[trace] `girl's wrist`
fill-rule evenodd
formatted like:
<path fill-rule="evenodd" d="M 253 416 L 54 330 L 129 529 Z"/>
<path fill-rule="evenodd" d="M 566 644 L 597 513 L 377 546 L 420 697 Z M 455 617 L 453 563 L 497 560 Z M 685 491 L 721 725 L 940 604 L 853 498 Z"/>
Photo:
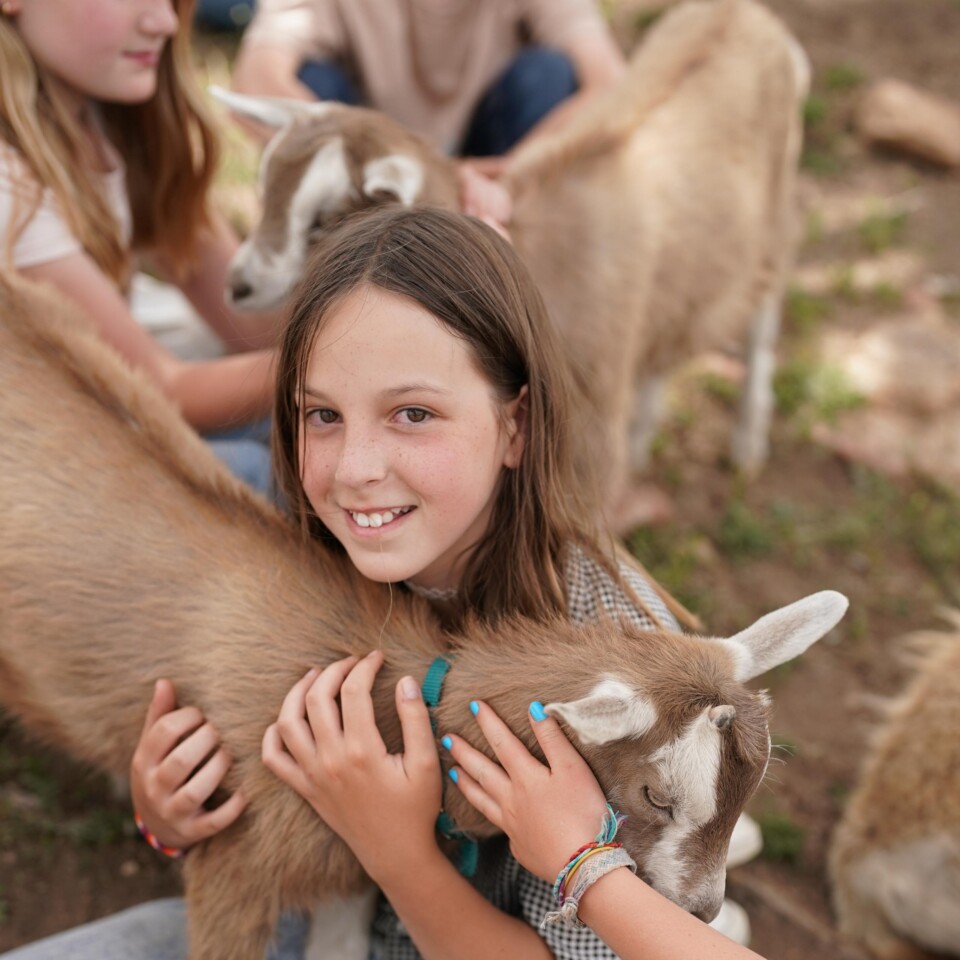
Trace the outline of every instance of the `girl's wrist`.
<path fill-rule="evenodd" d="M 187 848 L 176 847 L 162 843 L 149 829 L 138 812 L 134 809 L 134 821 L 138 831 L 142 837 L 153 849 L 167 857 L 173 859 L 180 859 L 184 857 L 187 851 Z"/>
<path fill-rule="evenodd" d="M 365 870 L 374 882 L 386 893 L 403 885 L 407 885 L 431 874 L 449 869 L 456 869 L 440 848 L 435 838 L 407 849 L 400 846 L 393 846 L 389 851 L 389 856 L 385 859 L 378 857 L 372 858 L 366 863 L 363 857 L 359 858 Z M 381 852 L 387 853 L 386 847 L 381 847 Z"/>

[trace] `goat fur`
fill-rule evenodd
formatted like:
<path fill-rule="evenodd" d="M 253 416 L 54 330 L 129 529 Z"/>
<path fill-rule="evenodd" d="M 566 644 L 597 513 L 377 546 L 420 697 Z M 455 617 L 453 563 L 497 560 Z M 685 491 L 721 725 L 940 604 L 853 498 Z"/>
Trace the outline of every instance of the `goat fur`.
<path fill-rule="evenodd" d="M 468 700 L 486 699 L 536 753 L 526 713 L 529 702 L 541 698 L 564 722 L 612 801 L 630 818 L 621 836 L 640 866 L 666 826 L 643 799 L 643 784 L 657 774 L 653 757 L 721 703 L 737 717 L 716 731 L 719 766 L 716 815 L 684 841 L 683 852 L 647 872 L 651 884 L 708 919 L 720 908 L 726 847 L 736 818 L 763 775 L 769 752 L 766 698 L 743 687 L 743 681 L 799 653 L 834 625 L 847 603 L 828 591 L 782 609 L 729 640 L 633 630 L 609 621 L 590 626 L 511 620 L 491 630 L 473 623 L 456 639 L 443 634 L 422 600 L 367 581 L 343 561 L 302 537 L 282 515 L 232 477 L 153 386 L 128 368 L 65 303 L 46 291 L 0 272 L 0 415 L 5 429 L 0 451 L 0 702 L 33 733 L 88 762 L 121 775 L 128 770 L 155 679 L 171 678 L 182 705 L 193 704 L 218 728 L 234 762 L 224 787 L 244 790 L 249 808 L 235 824 L 191 850 L 185 869 L 191 960 L 261 960 L 279 911 L 361 890 L 368 881 L 345 844 L 320 822 L 307 804 L 261 766 L 260 741 L 290 687 L 309 668 L 380 645 L 387 657 L 374 691 L 376 716 L 388 750 L 402 746 L 393 693 L 398 678 L 409 673 L 421 681 L 435 655 L 446 651 L 457 657 L 436 712 L 439 728 L 477 742 Z M 657 724 L 614 739 L 578 736 L 590 692 L 614 678 L 627 699 L 646 697 Z M 448 784 L 445 809 L 461 828 L 483 838 L 495 830 Z M 601 706 L 606 723 L 617 704 L 606 695 Z"/>
<path fill-rule="evenodd" d="M 884 723 L 877 730 L 862 767 L 861 775 L 833 837 L 829 866 L 840 931 L 882 960 L 920 960 L 933 954 L 960 957 L 960 611 L 950 614 L 951 630 L 913 635 L 906 644 L 921 650 L 917 672 L 902 694 L 890 703 Z"/>

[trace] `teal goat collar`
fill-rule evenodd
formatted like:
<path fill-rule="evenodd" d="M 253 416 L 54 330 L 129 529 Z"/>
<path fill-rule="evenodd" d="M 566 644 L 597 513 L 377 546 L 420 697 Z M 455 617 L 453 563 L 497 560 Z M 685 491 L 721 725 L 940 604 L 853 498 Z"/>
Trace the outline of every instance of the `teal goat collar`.
<path fill-rule="evenodd" d="M 458 829 L 445 811 L 441 810 L 437 819 L 436 828 L 444 838 L 456 841 L 458 845 L 457 865 L 460 873 L 466 877 L 474 877 L 478 864 L 479 850 L 477 841 Z M 452 665 L 451 661 L 439 655 L 431 664 L 421 686 L 422 695 L 429 712 L 432 730 L 436 736 L 438 730 L 434 710 L 440 702 L 444 680 Z"/>

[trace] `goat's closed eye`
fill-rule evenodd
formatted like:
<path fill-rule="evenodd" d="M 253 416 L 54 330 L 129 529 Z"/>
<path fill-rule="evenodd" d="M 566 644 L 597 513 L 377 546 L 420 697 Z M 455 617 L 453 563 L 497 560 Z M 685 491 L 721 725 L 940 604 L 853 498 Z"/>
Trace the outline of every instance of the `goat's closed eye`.
<path fill-rule="evenodd" d="M 644 786 L 643 791 L 644 798 L 648 804 L 659 812 L 673 818 L 673 806 L 651 791 L 649 786 Z"/>

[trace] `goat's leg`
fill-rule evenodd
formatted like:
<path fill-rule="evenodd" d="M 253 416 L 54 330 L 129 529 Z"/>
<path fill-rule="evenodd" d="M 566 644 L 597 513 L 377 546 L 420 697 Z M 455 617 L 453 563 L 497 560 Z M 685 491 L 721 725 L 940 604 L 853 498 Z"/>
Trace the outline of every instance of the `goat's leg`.
<path fill-rule="evenodd" d="M 749 476 L 757 474 L 769 456 L 769 438 L 773 407 L 773 379 L 776 363 L 775 348 L 779 332 L 782 301 L 781 290 L 769 293 L 752 321 L 748 346 L 747 371 L 741 402 L 740 414 L 732 445 L 733 463 Z"/>
<path fill-rule="evenodd" d="M 279 911 L 275 898 L 258 884 L 258 863 L 242 842 L 242 836 L 220 834 L 193 849 L 185 863 L 184 873 L 188 911 L 189 960 L 264 960 L 268 945 L 273 935 Z"/>
<path fill-rule="evenodd" d="M 357 896 L 326 901 L 318 905 L 313 914 L 308 942 L 305 951 L 305 960 L 367 960 L 369 955 L 370 931 L 379 893 L 376 887 L 371 886 L 369 890 Z"/>

